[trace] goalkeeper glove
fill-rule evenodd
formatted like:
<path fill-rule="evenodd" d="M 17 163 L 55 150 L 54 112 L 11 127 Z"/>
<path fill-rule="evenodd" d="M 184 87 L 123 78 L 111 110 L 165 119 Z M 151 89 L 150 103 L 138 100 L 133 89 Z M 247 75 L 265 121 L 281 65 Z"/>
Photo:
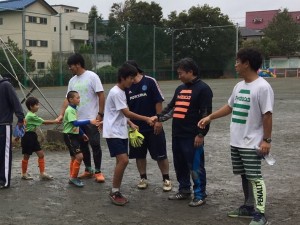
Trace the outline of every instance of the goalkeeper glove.
<path fill-rule="evenodd" d="M 144 137 L 141 133 L 140 134 L 136 128 L 135 130 L 131 128 L 129 130 L 129 142 L 131 146 L 137 148 L 137 147 L 141 147 L 143 143 L 144 139 Z"/>

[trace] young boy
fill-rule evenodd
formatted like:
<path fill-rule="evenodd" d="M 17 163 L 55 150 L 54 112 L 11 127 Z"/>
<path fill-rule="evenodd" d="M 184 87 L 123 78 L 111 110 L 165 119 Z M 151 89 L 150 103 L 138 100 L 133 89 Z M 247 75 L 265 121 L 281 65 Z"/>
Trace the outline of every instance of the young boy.
<path fill-rule="evenodd" d="M 74 185 L 78 187 L 83 187 L 84 185 L 82 181 L 78 179 L 78 175 L 80 168 L 81 163 L 83 159 L 83 155 L 80 146 L 80 142 L 83 137 L 83 141 L 88 141 L 88 137 L 83 132 L 80 128 L 80 126 L 88 124 L 92 124 L 98 126 L 99 126 L 99 122 L 95 119 L 91 120 L 85 120 L 77 121 L 77 107 L 80 103 L 80 97 L 78 91 L 70 91 L 67 95 L 67 99 L 69 104 L 65 111 L 63 121 L 63 126 L 64 140 L 69 150 L 71 158 L 70 165 L 70 176 L 69 183 Z"/>
<path fill-rule="evenodd" d="M 30 156 L 34 152 L 36 152 L 38 159 L 38 164 L 40 172 L 40 180 L 53 180 L 53 176 L 49 175 L 45 173 L 45 165 L 44 152 L 41 148 L 36 131 L 37 127 L 43 124 L 47 125 L 52 124 L 56 124 L 60 123 L 58 119 L 52 120 L 45 120 L 35 114 L 39 109 L 39 100 L 34 97 L 30 97 L 25 102 L 26 106 L 29 110 L 25 117 L 26 123 L 25 133 L 21 140 L 22 152 L 23 156 L 22 165 L 22 174 L 21 178 L 25 180 L 32 180 L 33 178 L 27 173 L 28 163 Z"/>
<path fill-rule="evenodd" d="M 142 120 L 146 122 L 150 125 L 153 125 L 153 120 L 148 117 L 139 115 L 129 111 L 126 101 L 125 89 L 130 87 L 132 85 L 134 78 L 137 74 L 137 70 L 134 66 L 125 63 L 118 71 L 118 82 L 110 91 L 107 97 L 105 105 L 105 110 L 103 124 L 103 137 L 106 138 L 107 143 L 110 153 L 111 157 L 116 157 L 116 165 L 113 178 L 112 189 L 109 196 L 113 204 L 120 205 L 125 205 L 128 201 L 120 192 L 120 188 L 124 172 L 128 163 L 128 137 L 127 122 L 132 128 L 136 129 L 137 127 L 131 122 L 127 118 L 138 120 Z"/>
<path fill-rule="evenodd" d="M 238 208 L 228 213 L 228 217 L 238 217 L 253 218 L 249 225 L 264 225 L 268 223 L 264 214 L 266 201 L 266 187 L 261 172 L 261 158 L 256 152 L 255 146 L 259 146 L 261 155 L 266 155 L 270 152 L 271 144 L 272 118 L 274 99 L 274 94 L 271 86 L 266 80 L 258 76 L 257 72 L 262 63 L 262 56 L 257 50 L 250 48 L 239 49 L 235 66 L 237 73 L 242 76 L 244 80 L 236 84 L 230 97 L 227 104 L 222 107 L 215 112 L 204 118 L 199 121 L 198 126 L 202 128 L 213 120 L 231 114 L 230 134 L 231 156 L 233 168 L 233 173 L 237 175 L 241 175 L 242 181 L 242 186 L 244 194 L 244 204 Z"/>

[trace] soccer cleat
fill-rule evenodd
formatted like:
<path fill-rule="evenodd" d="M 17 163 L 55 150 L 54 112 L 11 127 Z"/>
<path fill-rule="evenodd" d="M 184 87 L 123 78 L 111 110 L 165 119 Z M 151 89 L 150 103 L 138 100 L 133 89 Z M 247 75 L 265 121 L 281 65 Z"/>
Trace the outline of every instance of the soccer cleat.
<path fill-rule="evenodd" d="M 189 193 L 185 193 L 180 192 L 173 194 L 169 195 L 168 199 L 171 200 L 184 200 L 189 198 L 191 194 Z"/>
<path fill-rule="evenodd" d="M 204 204 L 205 204 L 206 201 L 204 200 L 206 199 L 194 198 L 193 199 L 188 205 L 191 207 L 195 207 L 200 206 Z"/>
<path fill-rule="evenodd" d="M 105 178 L 103 174 L 104 173 L 95 173 L 94 176 L 96 182 L 101 183 L 105 182 Z"/>
<path fill-rule="evenodd" d="M 80 179 L 76 178 L 70 178 L 69 180 L 69 184 L 72 184 L 76 186 L 77 187 L 83 187 L 84 185 L 84 184 Z"/>
<path fill-rule="evenodd" d="M 88 179 L 93 177 L 94 173 L 89 171 L 86 171 L 85 169 L 84 173 L 78 176 L 79 179 Z"/>
<path fill-rule="evenodd" d="M 167 192 L 172 190 L 172 185 L 171 181 L 166 179 L 163 183 L 163 191 Z"/>
<path fill-rule="evenodd" d="M 113 204 L 121 206 L 126 205 L 124 204 L 128 203 L 128 199 L 122 195 L 119 191 L 113 193 L 111 192 L 109 195 L 110 198 Z"/>
<path fill-rule="evenodd" d="M 52 180 L 54 179 L 54 177 L 46 173 L 42 173 L 44 174 L 40 174 L 40 180 L 45 180 L 43 181 Z"/>
<path fill-rule="evenodd" d="M 30 174 L 26 173 L 24 173 L 23 175 L 22 173 L 21 179 L 26 180 L 33 180 L 33 178 Z"/>
<path fill-rule="evenodd" d="M 253 206 L 249 206 L 243 205 L 238 208 L 234 210 L 227 213 L 227 216 L 230 217 L 234 218 L 238 217 L 243 218 L 253 218 L 253 215 L 255 211 Z"/>
<path fill-rule="evenodd" d="M 249 225 L 267 225 L 268 223 L 268 222 L 265 216 L 264 215 L 264 214 L 257 212 L 255 212 L 253 216 L 253 218 Z"/>
<path fill-rule="evenodd" d="M 143 179 L 145 178 L 141 179 L 137 186 L 139 190 L 140 189 L 145 189 L 149 186 L 148 185 L 147 179 Z"/>

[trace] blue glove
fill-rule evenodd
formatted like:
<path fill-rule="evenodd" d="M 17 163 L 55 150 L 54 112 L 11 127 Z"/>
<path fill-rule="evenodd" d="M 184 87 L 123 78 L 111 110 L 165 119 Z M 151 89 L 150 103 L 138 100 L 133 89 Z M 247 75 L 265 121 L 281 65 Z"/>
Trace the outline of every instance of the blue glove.
<path fill-rule="evenodd" d="M 17 125 L 16 125 L 14 130 L 13 132 L 13 136 L 17 138 L 22 138 L 24 136 L 25 132 L 25 125 L 23 125 L 20 127 Z"/>

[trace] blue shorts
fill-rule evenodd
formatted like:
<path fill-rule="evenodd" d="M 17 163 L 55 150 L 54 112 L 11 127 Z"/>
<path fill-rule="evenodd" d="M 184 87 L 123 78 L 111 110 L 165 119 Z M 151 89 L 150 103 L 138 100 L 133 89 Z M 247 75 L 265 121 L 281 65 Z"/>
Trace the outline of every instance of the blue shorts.
<path fill-rule="evenodd" d="M 106 138 L 106 141 L 110 152 L 110 156 L 112 157 L 116 157 L 117 155 L 124 154 L 128 154 L 128 139 L 112 138 Z"/>
<path fill-rule="evenodd" d="M 163 130 L 157 135 L 155 135 L 153 131 L 144 132 L 140 132 L 144 135 L 144 141 L 141 147 L 135 148 L 131 146 L 130 147 L 129 158 L 132 159 L 134 158 L 139 159 L 145 159 L 147 154 L 148 149 L 152 159 L 157 161 L 167 159 L 166 140 L 164 130 Z"/>

